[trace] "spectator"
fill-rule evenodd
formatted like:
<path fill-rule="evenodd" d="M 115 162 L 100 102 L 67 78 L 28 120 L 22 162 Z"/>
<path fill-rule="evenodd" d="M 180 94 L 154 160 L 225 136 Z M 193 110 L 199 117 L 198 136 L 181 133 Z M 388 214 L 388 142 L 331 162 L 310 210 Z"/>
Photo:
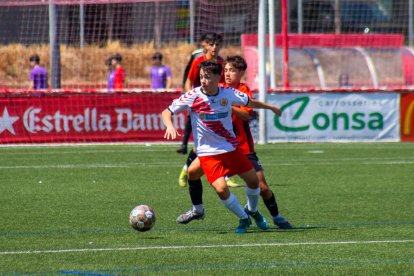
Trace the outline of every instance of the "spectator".
<path fill-rule="evenodd" d="M 351 85 L 349 81 L 349 75 L 346 73 L 341 73 L 339 76 L 338 83 L 340 88 L 341 87 L 351 87 Z"/>
<path fill-rule="evenodd" d="M 108 72 L 107 79 L 107 89 L 114 89 L 114 82 L 115 72 L 114 67 L 113 67 L 111 58 L 109 58 L 105 60 L 105 64 L 107 68 Z"/>
<path fill-rule="evenodd" d="M 118 53 L 117 53 L 111 57 L 111 63 L 114 69 L 114 89 L 123 89 L 125 85 L 125 72 L 123 67 L 122 66 L 122 56 Z"/>
<path fill-rule="evenodd" d="M 29 58 L 29 62 L 32 69 L 30 73 L 30 77 L 31 83 L 29 87 L 30 90 L 46 89 L 49 87 L 48 82 L 48 75 L 47 70 L 43 67 L 39 65 L 40 63 L 40 59 L 39 55 L 35 54 L 34 54 Z"/>
<path fill-rule="evenodd" d="M 164 88 L 168 89 L 172 87 L 172 76 L 170 68 L 167 66 L 162 64 L 163 55 L 159 52 L 156 52 L 152 57 L 153 65 L 152 65 L 150 70 L 151 82 L 151 87 L 154 89 L 160 89 Z"/>

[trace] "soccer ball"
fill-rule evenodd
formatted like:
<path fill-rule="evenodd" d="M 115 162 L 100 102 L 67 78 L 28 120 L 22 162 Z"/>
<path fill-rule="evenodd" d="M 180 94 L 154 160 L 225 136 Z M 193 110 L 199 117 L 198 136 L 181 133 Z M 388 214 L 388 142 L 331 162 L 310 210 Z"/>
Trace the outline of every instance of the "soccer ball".
<path fill-rule="evenodd" d="M 132 227 L 134 229 L 141 232 L 144 232 L 149 230 L 154 226 L 156 219 L 154 211 L 150 206 L 146 205 L 138 205 L 130 212 L 130 216 L 129 220 Z"/>

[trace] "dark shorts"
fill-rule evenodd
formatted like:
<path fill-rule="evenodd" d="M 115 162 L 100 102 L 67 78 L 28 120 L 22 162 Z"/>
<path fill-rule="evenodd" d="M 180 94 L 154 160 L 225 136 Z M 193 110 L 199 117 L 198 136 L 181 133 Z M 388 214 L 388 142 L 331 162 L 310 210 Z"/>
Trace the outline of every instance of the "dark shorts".
<path fill-rule="evenodd" d="M 257 156 L 256 153 L 250 153 L 252 154 L 247 154 L 246 156 L 249 160 L 253 166 L 256 172 L 257 171 L 263 171 L 263 169 Z"/>

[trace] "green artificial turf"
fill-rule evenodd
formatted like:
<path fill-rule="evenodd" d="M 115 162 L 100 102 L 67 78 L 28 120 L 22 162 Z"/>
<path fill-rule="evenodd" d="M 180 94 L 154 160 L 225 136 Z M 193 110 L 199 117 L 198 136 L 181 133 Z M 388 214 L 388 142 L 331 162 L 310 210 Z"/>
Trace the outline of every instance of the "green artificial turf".
<path fill-rule="evenodd" d="M 112 145 L 45 147 L 0 147 L 0 274 L 9 275 L 138 275 L 159 274 L 178 275 L 211 274 L 236 275 L 318 274 L 341 275 L 414 275 L 414 144 L 394 143 L 327 143 L 323 144 L 272 144 L 256 146 L 268 183 L 276 195 L 282 215 L 296 227 L 292 230 L 279 230 L 273 226 L 267 231 L 262 231 L 253 226 L 246 235 L 233 232 L 239 220 L 224 207 L 209 184 L 203 179 L 206 219 L 181 226 L 175 222 L 176 216 L 192 208 L 187 189 L 178 186 L 177 179 L 186 157 L 175 153 L 176 145 Z M 157 218 L 154 228 L 146 233 L 135 232 L 128 224 L 129 212 L 138 204 L 148 204 L 154 208 Z M 231 188 L 243 205 L 246 200 L 243 188 Z M 270 223 L 272 218 L 261 200 L 259 207 Z"/>

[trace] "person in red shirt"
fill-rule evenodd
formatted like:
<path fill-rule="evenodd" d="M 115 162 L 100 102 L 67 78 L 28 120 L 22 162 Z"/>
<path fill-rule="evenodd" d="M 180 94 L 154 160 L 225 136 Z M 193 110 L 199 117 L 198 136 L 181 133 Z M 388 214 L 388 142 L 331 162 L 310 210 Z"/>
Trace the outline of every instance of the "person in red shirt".
<path fill-rule="evenodd" d="M 205 54 L 197 58 L 192 62 L 187 78 L 185 85 L 185 91 L 188 91 L 196 87 L 200 86 L 200 76 L 199 78 L 200 71 L 199 66 L 202 62 L 207 60 L 216 61 L 221 64 L 224 62 L 223 57 L 219 56 L 219 52 L 222 46 L 223 41 L 223 37 L 219 34 L 215 33 L 209 33 L 205 35 L 204 39 L 206 50 Z M 219 83 L 224 83 L 224 76 L 223 73 Z"/>
<path fill-rule="evenodd" d="M 118 53 L 116 53 L 116 54 L 112 56 L 111 61 L 112 65 L 115 69 L 114 78 L 114 89 L 123 89 L 125 86 L 125 72 L 123 67 L 122 66 L 122 56 Z"/>
<path fill-rule="evenodd" d="M 273 223 L 281 229 L 292 229 L 290 223 L 283 218 L 279 212 L 275 196 L 267 183 L 260 163 L 254 148 L 254 143 L 248 122 L 253 114 L 253 109 L 246 106 L 240 107 L 232 106 L 232 117 L 233 127 L 238 143 L 238 150 L 242 152 L 249 159 L 255 170 L 259 180 L 260 194 L 264 202 L 272 217 Z M 196 219 L 204 219 L 204 213 L 199 210 L 204 210 L 202 202 L 202 190 L 201 177 L 203 174 L 199 161 L 195 157 L 193 161 L 188 169 L 189 180 L 189 192 L 193 205 L 193 209 L 177 217 L 177 223 L 186 224 Z M 225 86 L 233 88 L 237 91 L 243 92 L 252 98 L 252 93 L 247 85 L 240 82 L 247 68 L 247 63 L 242 57 L 237 55 L 228 57 L 224 63 Z"/>

